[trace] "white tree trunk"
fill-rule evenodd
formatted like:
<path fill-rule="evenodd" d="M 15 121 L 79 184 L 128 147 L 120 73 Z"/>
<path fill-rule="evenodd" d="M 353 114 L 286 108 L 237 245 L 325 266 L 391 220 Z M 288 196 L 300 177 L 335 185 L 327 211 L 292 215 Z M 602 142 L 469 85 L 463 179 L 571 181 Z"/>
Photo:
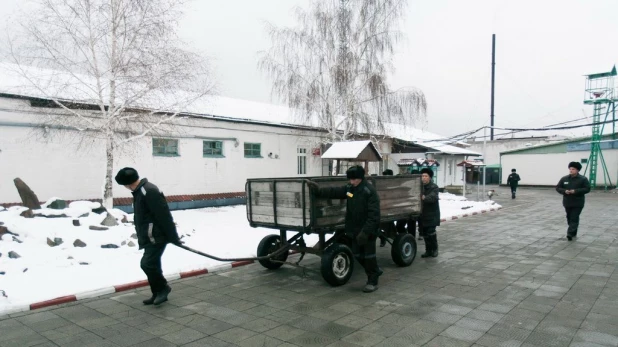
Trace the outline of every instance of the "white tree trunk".
<path fill-rule="evenodd" d="M 113 208 L 113 195 L 112 191 L 113 177 L 114 150 L 113 135 L 112 133 L 108 133 L 106 139 L 106 169 L 105 182 L 103 196 L 103 206 L 108 210 Z"/>

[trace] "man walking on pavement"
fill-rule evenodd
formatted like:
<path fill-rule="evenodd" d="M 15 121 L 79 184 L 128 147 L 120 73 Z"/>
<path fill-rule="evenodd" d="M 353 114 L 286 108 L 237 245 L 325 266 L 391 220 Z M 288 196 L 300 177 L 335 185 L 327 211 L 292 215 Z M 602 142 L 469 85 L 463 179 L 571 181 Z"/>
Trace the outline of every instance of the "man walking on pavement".
<path fill-rule="evenodd" d="M 519 180 L 520 182 L 520 176 L 516 173 L 516 169 L 511 169 L 511 173 L 508 177 L 507 182 L 508 185 L 510 185 L 512 194 L 512 199 L 516 199 L 516 192 L 518 185 Z"/>
<path fill-rule="evenodd" d="M 133 196 L 134 222 L 138 241 L 139 249 L 145 249 L 141 261 L 141 267 L 148 279 L 152 294 L 150 298 L 142 301 L 146 305 L 159 305 L 167 300 L 171 289 L 163 275 L 161 263 L 161 258 L 168 242 L 177 245 L 182 244 L 178 236 L 175 224 L 164 195 L 159 190 L 157 186 L 149 182 L 146 178 L 140 180 L 136 169 L 126 167 L 120 170 L 115 177 L 117 183 L 124 186 L 131 191 Z"/>
<path fill-rule="evenodd" d="M 376 256 L 376 241 L 380 224 L 380 203 L 378 195 L 374 187 L 365 180 L 365 169 L 359 165 L 351 167 L 345 172 L 350 183 L 342 187 L 319 188 L 316 182 L 309 181 L 309 185 L 316 195 L 322 198 L 339 199 L 346 199 L 345 233 L 351 240 L 352 252 L 359 263 L 364 267 L 367 277 L 367 282 L 362 291 L 367 292 L 372 292 L 378 289 L 378 278 L 383 272 L 378 266 Z"/>
<path fill-rule="evenodd" d="M 589 180 L 585 176 L 578 174 L 582 167 L 582 165 L 578 162 L 570 162 L 568 166 L 569 170 L 569 175 L 562 177 L 556 187 L 556 191 L 563 196 L 563 206 L 565 209 L 568 226 L 567 233 L 567 239 L 570 241 L 577 236 L 580 215 L 585 205 L 585 195 L 591 191 Z"/>
<path fill-rule="evenodd" d="M 420 228 L 420 232 L 424 239 L 426 251 L 420 256 L 423 258 L 434 257 L 438 257 L 438 244 L 436 231 L 436 227 L 440 225 L 441 219 L 440 215 L 439 196 L 439 189 L 437 185 L 432 182 L 433 170 L 424 167 L 421 171 L 421 178 L 423 186 L 422 205 L 422 211 L 419 224 Z"/>

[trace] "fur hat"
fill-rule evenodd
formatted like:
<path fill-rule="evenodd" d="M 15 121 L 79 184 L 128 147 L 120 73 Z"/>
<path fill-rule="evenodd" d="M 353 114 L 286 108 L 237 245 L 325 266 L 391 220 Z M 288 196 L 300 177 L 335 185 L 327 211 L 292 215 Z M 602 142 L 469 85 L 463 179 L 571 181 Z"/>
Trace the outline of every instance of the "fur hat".
<path fill-rule="evenodd" d="M 577 169 L 579 171 L 580 171 L 582 167 L 581 163 L 577 162 L 570 162 L 568 166 L 568 168 L 572 168 L 570 167 Z"/>
<path fill-rule="evenodd" d="M 432 170 L 428 168 L 423 168 L 423 170 L 422 168 L 420 172 L 422 176 L 422 174 L 428 174 L 430 178 L 432 178 L 434 174 L 433 170 Z"/>
<path fill-rule="evenodd" d="M 346 175 L 348 179 L 363 179 L 365 174 L 365 171 L 363 167 L 359 165 L 358 165 L 350 167 L 346 172 Z"/>
<path fill-rule="evenodd" d="M 139 176 L 136 170 L 132 168 L 126 167 L 119 171 L 115 177 L 116 182 L 120 185 L 129 185 L 139 180 Z"/>
<path fill-rule="evenodd" d="M 389 169 L 385 169 L 387 170 L 383 171 L 383 175 L 391 175 L 392 177 L 393 173 L 393 170 Z"/>
<path fill-rule="evenodd" d="M 516 172 L 516 169 L 512 169 L 511 172 Z"/>

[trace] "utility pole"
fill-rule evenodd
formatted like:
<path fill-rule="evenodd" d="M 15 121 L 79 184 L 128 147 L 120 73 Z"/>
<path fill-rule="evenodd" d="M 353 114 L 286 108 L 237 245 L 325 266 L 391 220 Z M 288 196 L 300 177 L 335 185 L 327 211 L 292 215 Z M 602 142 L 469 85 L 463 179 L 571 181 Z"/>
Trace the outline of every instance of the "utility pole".
<path fill-rule="evenodd" d="M 490 117 L 491 119 L 490 123 L 491 127 L 490 132 L 490 140 L 494 140 L 494 101 L 495 79 L 495 41 L 496 35 L 492 33 L 492 66 L 491 89 L 491 113 Z"/>
<path fill-rule="evenodd" d="M 485 126 L 484 130 L 484 134 L 483 139 L 484 137 L 483 146 L 483 191 L 482 189 L 483 195 L 483 200 L 485 199 L 486 179 L 486 167 L 487 163 L 486 152 L 486 132 L 487 128 Z M 491 132 L 493 133 L 493 128 L 491 128 Z"/>

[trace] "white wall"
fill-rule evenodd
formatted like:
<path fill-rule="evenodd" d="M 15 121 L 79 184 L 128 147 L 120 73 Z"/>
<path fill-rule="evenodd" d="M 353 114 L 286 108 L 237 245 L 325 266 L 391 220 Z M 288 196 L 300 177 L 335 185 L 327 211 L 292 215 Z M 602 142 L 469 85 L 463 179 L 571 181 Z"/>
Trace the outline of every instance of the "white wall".
<path fill-rule="evenodd" d="M 588 158 L 589 152 L 578 152 L 573 152 L 550 154 L 511 154 L 502 156 L 502 178 L 501 182 L 505 185 L 511 168 L 516 168 L 517 172 L 521 178 L 520 185 L 544 185 L 555 186 L 562 177 L 568 174 L 568 164 L 572 161 L 581 161 L 582 158 Z M 603 153 L 613 185 L 618 181 L 618 150 L 604 150 Z M 599 160 L 597 171 L 597 186 L 604 186 L 603 173 L 603 168 Z M 587 164 L 584 164 L 581 173 L 583 174 Z M 588 169 L 587 177 L 591 171 Z"/>
<path fill-rule="evenodd" d="M 550 139 L 544 138 L 530 138 L 528 139 L 511 139 L 488 141 L 487 140 L 485 148 L 486 154 L 486 158 L 485 163 L 488 165 L 500 164 L 500 153 L 502 152 L 529 147 L 532 145 L 537 145 L 555 142 Z M 483 154 L 484 147 L 482 141 L 477 142 L 470 142 L 471 146 L 467 149 Z M 559 141 L 563 139 L 555 139 Z"/>
<path fill-rule="evenodd" d="M 197 136 L 219 138 L 237 138 L 238 147 L 233 140 L 223 140 L 224 158 L 204 158 L 202 154 L 203 139 L 189 138 L 179 138 L 179 157 L 159 157 L 152 154 L 152 139 L 147 137 L 135 143 L 127 155 L 119 152 L 115 155 L 114 174 L 122 167 L 129 166 L 136 168 L 142 177 L 146 177 L 161 188 L 166 195 L 182 195 L 242 192 L 247 178 L 297 176 L 297 146 L 307 146 L 307 176 L 321 176 L 322 164 L 321 158 L 310 153 L 321 134 L 303 132 L 295 129 L 240 123 L 234 123 L 203 119 L 184 124 L 180 129 L 183 137 Z M 49 136 L 44 140 L 33 137 L 33 128 L 0 125 L 0 203 L 11 203 L 21 201 L 13 183 L 13 178 L 20 177 L 29 185 L 43 202 L 51 197 L 74 199 L 101 198 L 105 172 L 105 144 L 100 140 L 90 140 L 79 148 L 79 141 L 74 139 L 76 132 L 63 131 L 65 136 Z M 0 123 L 39 122 L 43 115 L 16 111 L 22 109 L 30 111 L 25 101 L 0 98 Z M 244 158 L 244 142 L 261 143 L 262 158 Z M 129 191 L 114 183 L 114 197 L 130 197 Z M 58 131 L 52 129 L 49 135 L 58 135 Z M 273 159 L 267 157 L 268 152 L 273 152 Z"/>
<path fill-rule="evenodd" d="M 455 166 L 464 160 L 466 156 L 452 155 L 440 155 L 436 154 L 434 157 L 440 165 L 437 172 L 437 185 L 440 187 L 444 187 L 450 185 L 463 185 L 463 168 Z M 397 162 L 401 159 L 425 158 L 425 153 L 394 153 L 389 155 L 388 167 L 398 174 L 399 167 L 397 166 Z"/>

